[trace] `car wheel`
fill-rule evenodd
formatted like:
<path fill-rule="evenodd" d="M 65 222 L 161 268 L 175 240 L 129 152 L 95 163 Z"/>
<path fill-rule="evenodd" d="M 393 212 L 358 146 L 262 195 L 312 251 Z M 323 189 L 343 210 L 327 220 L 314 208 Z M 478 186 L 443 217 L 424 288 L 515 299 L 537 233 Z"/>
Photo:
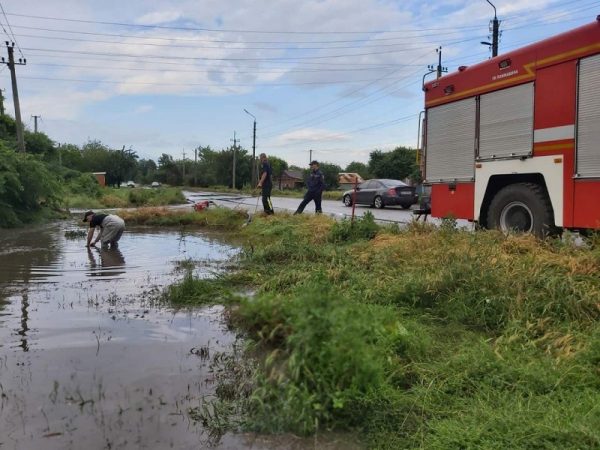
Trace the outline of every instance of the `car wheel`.
<path fill-rule="evenodd" d="M 344 205 L 348 207 L 352 206 L 352 201 L 351 196 L 347 194 L 343 197 L 343 201 Z"/>
<path fill-rule="evenodd" d="M 381 196 L 376 196 L 374 200 L 373 204 L 376 209 L 380 209 L 384 208 L 384 204 L 383 200 Z"/>

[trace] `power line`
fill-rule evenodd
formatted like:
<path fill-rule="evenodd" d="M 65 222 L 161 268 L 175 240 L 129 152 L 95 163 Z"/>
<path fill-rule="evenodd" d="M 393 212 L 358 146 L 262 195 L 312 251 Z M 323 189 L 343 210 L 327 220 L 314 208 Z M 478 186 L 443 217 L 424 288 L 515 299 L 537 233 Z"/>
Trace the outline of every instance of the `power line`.
<path fill-rule="evenodd" d="M 287 65 L 296 64 L 295 67 L 312 66 L 359 66 L 365 68 L 360 70 L 370 70 L 404 66 L 403 64 L 395 63 L 340 63 L 330 62 L 332 63 L 304 61 L 299 62 L 291 61 L 269 61 L 269 67 L 276 64 Z M 87 55 L 79 58 L 79 60 L 86 61 L 107 61 L 127 63 L 139 63 L 156 64 L 158 61 L 147 60 L 136 57 L 128 57 L 124 55 L 115 54 L 114 57 L 97 57 Z M 198 67 L 200 63 L 191 63 L 177 62 L 161 61 L 160 65 L 172 65 L 179 66 Z M 236 64 L 242 64 L 248 68 L 259 68 L 265 66 L 256 62 L 240 61 L 236 61 Z M 28 53 L 32 56 L 47 57 L 49 56 L 42 53 Z M 358 70 L 360 69 L 338 69 L 342 71 L 347 70 Z M 207 67 L 215 68 L 214 64 Z M 60 52 L 60 50 L 52 50 L 55 52 Z M 313 69 L 319 71 L 323 69 Z M 59 54 L 56 58 L 60 58 Z M 115 59 L 117 58 L 125 58 L 123 59 Z"/>
<path fill-rule="evenodd" d="M 418 49 L 425 48 L 425 44 L 415 47 L 406 47 L 405 42 L 400 42 L 392 44 L 385 44 L 358 46 L 315 47 L 250 47 L 246 46 L 242 47 L 204 46 L 200 47 L 191 45 L 169 44 L 145 43 L 140 43 L 112 41 L 107 41 L 90 39 L 72 38 L 56 36 L 33 35 L 27 34 L 19 34 L 22 37 L 57 40 L 65 41 L 78 42 L 97 43 L 115 45 L 138 46 L 163 47 L 175 48 L 196 49 L 194 50 L 205 49 L 232 50 L 265 50 L 288 51 L 294 50 L 298 51 L 313 50 L 326 50 L 349 49 L 365 49 L 387 47 L 392 47 L 405 46 L 406 50 Z M 245 42 L 237 42 L 236 45 L 245 45 Z M 414 42 L 414 38 L 409 40 Z M 427 47 L 431 45 L 427 44 Z"/>
<path fill-rule="evenodd" d="M 157 55 L 142 55 L 146 58 L 166 59 L 189 60 L 214 61 L 278 61 L 289 60 L 289 61 L 338 58 L 342 58 L 362 56 L 369 56 L 396 53 L 401 53 L 411 51 L 420 48 L 413 48 L 405 50 L 389 50 L 377 52 L 355 53 L 336 55 L 306 56 L 284 57 L 270 57 L 248 58 L 229 57 L 225 58 L 199 57 L 192 57 Z M 30 48 L 24 47 L 25 50 L 75 54 L 93 55 L 102 56 L 117 56 L 136 57 L 139 55 L 129 54 L 121 54 L 97 52 L 92 52 L 69 50 Z"/>
<path fill-rule="evenodd" d="M 282 31 L 277 31 L 230 29 L 217 29 L 193 27 L 181 27 L 157 25 L 137 24 L 121 22 L 99 21 L 42 16 L 8 13 L 12 16 L 48 20 L 61 21 L 77 23 L 95 24 L 117 26 L 147 29 L 164 29 L 169 30 L 192 31 L 228 33 L 271 34 L 281 34 L 285 35 L 289 34 L 312 35 L 349 34 L 370 34 L 393 33 L 404 33 L 415 28 L 400 30 L 374 30 L 352 31 L 292 31 L 288 30 Z M 441 27 L 437 28 L 421 28 L 420 31 L 430 31 L 455 30 L 457 27 Z M 479 25 L 460 27 L 463 29 L 479 29 Z"/>
<path fill-rule="evenodd" d="M 24 79 L 51 81 L 77 82 L 86 83 L 129 85 L 168 86 L 193 87 L 193 86 L 208 87 L 234 87 L 257 86 L 282 86 L 305 85 L 327 85 L 334 84 L 357 83 L 365 82 L 370 80 L 347 80 L 304 82 L 278 83 L 237 83 L 225 84 L 221 83 L 217 84 L 212 83 L 162 83 L 146 82 L 124 81 L 102 80 L 93 80 L 75 79 L 63 78 L 41 77 L 22 76 L 21 78 Z"/>
<path fill-rule="evenodd" d="M 12 35 L 12 39 L 16 46 L 23 59 L 25 59 L 25 58 L 18 43 L 7 17 L 7 16 L 1 3 L 0 4 L 0 8 L 5 18 L 7 26 L 8 26 L 10 31 Z"/>
<path fill-rule="evenodd" d="M 312 73 L 343 72 L 366 71 L 373 71 L 373 68 L 337 69 L 333 68 L 313 69 L 297 69 L 293 68 L 276 70 L 254 70 L 250 71 L 234 70 L 228 70 L 211 68 L 204 70 L 166 69 L 161 71 L 161 73 L 229 73 L 242 75 L 263 74 L 279 74 L 284 75 L 294 73 Z M 30 63 L 31 66 L 57 67 L 72 68 L 77 68 L 95 70 L 105 70 L 110 71 L 114 70 L 123 71 L 134 71 L 151 73 L 156 72 L 156 69 L 152 70 L 147 68 L 132 67 L 98 66 L 69 64 L 47 63 Z M 412 64 L 400 65 L 400 67 L 422 67 L 422 65 Z"/>
<path fill-rule="evenodd" d="M 398 37 L 378 38 L 367 38 L 354 40 L 302 41 L 284 40 L 286 41 L 250 41 L 211 39 L 198 39 L 175 37 L 160 37 L 144 36 L 129 34 L 121 34 L 80 31 L 57 29 L 19 25 L 13 27 L 37 31 L 58 32 L 73 34 L 121 38 L 127 38 L 143 40 L 156 40 L 172 42 L 177 41 L 197 43 L 214 43 L 237 44 L 261 44 L 284 45 L 328 44 L 354 43 L 358 44 L 385 41 L 398 41 L 397 45 L 420 37 L 437 37 L 445 35 L 455 35 L 463 33 L 458 29 L 450 32 L 413 35 L 403 35 Z M 326 47 L 329 48 L 347 48 L 345 47 Z M 208 49 L 213 47 L 204 47 Z"/>

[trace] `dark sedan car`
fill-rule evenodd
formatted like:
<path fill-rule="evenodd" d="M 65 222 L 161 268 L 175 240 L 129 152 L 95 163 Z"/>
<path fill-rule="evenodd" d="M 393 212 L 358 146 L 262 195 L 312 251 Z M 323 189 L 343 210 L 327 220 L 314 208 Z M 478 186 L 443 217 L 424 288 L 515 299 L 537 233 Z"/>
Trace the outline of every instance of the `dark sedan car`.
<path fill-rule="evenodd" d="M 415 191 L 415 187 L 410 186 L 399 180 L 385 179 L 373 179 L 363 182 L 357 186 L 356 197 L 356 204 L 364 204 L 373 206 L 379 209 L 387 206 L 398 205 L 406 209 L 417 202 L 418 197 Z M 343 203 L 347 206 L 352 206 L 353 202 L 353 189 L 343 193 Z"/>

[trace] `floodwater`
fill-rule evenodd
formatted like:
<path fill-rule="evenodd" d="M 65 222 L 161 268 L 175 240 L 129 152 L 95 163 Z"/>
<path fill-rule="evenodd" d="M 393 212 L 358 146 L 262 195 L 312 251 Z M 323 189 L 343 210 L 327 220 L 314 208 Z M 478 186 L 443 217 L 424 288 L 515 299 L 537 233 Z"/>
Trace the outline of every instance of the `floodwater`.
<path fill-rule="evenodd" d="M 222 449 L 298 449 L 311 448 L 340 449 L 359 448 L 353 436 L 328 433 L 306 439 L 291 435 L 269 436 L 229 433 L 217 440 L 189 415 L 189 411 L 214 398 L 218 380 L 210 367 L 211 359 L 220 354 L 232 354 L 234 346 L 240 347 L 240 340 L 227 326 L 220 306 L 176 311 L 157 300 L 162 289 L 183 276 L 183 267 L 192 267 L 196 275 L 208 277 L 227 269 L 239 251 L 219 235 L 198 232 L 159 231 L 151 228 L 127 229 L 117 250 L 86 249 L 85 238 L 67 239 L 64 231 L 79 229 L 71 222 L 58 222 L 41 227 L 0 231 L 0 450 L 105 449 L 194 449 L 211 447 Z"/>
<path fill-rule="evenodd" d="M 84 236 L 74 240 L 65 238 L 65 229 L 70 225 L 64 222 L 22 230 L 0 230 L 0 449 L 202 448 L 206 440 L 205 430 L 188 417 L 188 410 L 199 405 L 204 397 L 211 396 L 215 388 L 204 349 L 213 354 L 230 349 L 236 338 L 227 328 L 221 317 L 221 306 L 177 312 L 156 301 L 160 289 L 183 275 L 177 264 L 185 260 L 194 260 L 196 273 L 209 277 L 237 254 L 237 250 L 216 238 L 196 233 L 158 232 L 147 229 L 127 230 L 117 250 L 86 249 Z M 243 448 L 246 438 L 232 436 L 220 442 L 223 448 Z"/>

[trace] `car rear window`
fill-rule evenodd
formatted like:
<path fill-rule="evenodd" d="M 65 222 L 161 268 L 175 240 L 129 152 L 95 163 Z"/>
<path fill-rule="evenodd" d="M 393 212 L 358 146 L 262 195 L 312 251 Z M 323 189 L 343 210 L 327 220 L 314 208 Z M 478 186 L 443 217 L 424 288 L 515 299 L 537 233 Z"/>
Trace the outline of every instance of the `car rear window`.
<path fill-rule="evenodd" d="M 378 180 L 382 183 L 387 187 L 402 186 L 408 186 L 407 184 L 399 180 L 384 179 L 380 179 L 382 180 Z"/>

